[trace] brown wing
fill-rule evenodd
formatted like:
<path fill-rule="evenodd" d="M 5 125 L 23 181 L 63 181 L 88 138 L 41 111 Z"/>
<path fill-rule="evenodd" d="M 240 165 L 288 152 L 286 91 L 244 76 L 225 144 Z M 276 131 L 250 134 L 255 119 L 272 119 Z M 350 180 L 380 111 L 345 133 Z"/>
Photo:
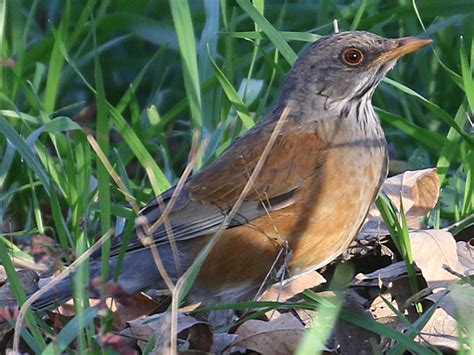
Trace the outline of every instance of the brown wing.
<path fill-rule="evenodd" d="M 320 139 L 314 132 L 308 132 L 293 126 L 286 128 L 284 125 L 255 181 L 254 186 L 244 201 L 256 201 L 277 198 L 297 189 L 307 177 L 314 173 L 323 157 L 323 153 L 329 145 Z M 224 208 L 229 208 L 235 203 L 258 162 L 276 124 L 272 122 L 258 127 L 239 139 L 220 157 L 206 169 L 190 179 L 187 185 L 191 200 L 207 204 L 212 204 Z"/>
<path fill-rule="evenodd" d="M 187 181 L 168 217 L 169 224 L 174 240 L 179 241 L 215 233 L 238 198 L 262 154 L 274 127 L 274 123 L 268 122 L 256 127 L 241 138 L 235 141 L 233 145 L 211 165 L 191 178 Z M 237 214 L 231 222 L 230 227 L 241 225 L 261 216 L 267 212 L 289 206 L 294 202 L 294 194 L 307 178 L 316 172 L 328 146 L 312 132 L 305 132 L 294 127 L 292 131 L 283 127 L 260 172 L 251 191 L 246 197 Z M 156 202 L 146 207 L 142 212 L 142 220 L 152 225 L 161 215 L 161 210 Z M 168 242 L 168 231 L 162 226 L 153 231 L 153 238 L 156 244 Z M 126 250 L 131 250 L 143 247 L 140 240 L 134 235 Z M 116 238 L 112 244 L 111 255 L 117 254 L 121 247 L 121 238 Z M 168 203 L 175 190 L 171 188 L 162 195 L 164 206 Z"/>

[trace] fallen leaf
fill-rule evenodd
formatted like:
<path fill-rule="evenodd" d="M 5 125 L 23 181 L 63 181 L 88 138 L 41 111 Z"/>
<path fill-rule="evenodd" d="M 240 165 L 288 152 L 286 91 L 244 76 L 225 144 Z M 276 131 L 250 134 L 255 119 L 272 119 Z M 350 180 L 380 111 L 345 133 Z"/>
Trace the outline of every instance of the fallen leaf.
<path fill-rule="evenodd" d="M 385 267 L 368 274 L 358 273 L 354 278 L 352 282 L 352 286 L 376 286 L 380 288 L 382 286 L 388 287 L 390 283 L 404 276 L 407 272 L 406 265 L 404 261 L 400 261 L 389 265 Z"/>
<path fill-rule="evenodd" d="M 124 303 L 119 302 L 115 302 L 116 308 L 113 313 L 113 324 L 116 328 L 123 329 L 125 326 L 125 322 L 142 317 L 150 315 L 154 311 L 159 307 L 158 303 L 146 295 L 142 293 L 137 293 L 135 294 L 127 295 L 127 301 Z"/>
<path fill-rule="evenodd" d="M 238 338 L 232 343 L 232 348 L 241 348 L 250 350 L 265 354 L 289 354 L 294 352 L 301 338 L 305 331 L 303 324 L 294 316 L 290 313 L 284 313 L 278 318 L 268 322 L 257 320 L 250 320 L 241 325 L 236 331 Z"/>
<path fill-rule="evenodd" d="M 238 336 L 237 334 L 217 333 L 219 334 L 214 334 L 213 339 L 213 343 L 211 348 L 210 353 L 215 354 L 222 354 L 235 340 Z"/>
<path fill-rule="evenodd" d="M 450 349 L 454 352 L 459 350 L 459 344 L 457 329 L 457 321 L 442 308 L 437 308 L 431 317 L 421 331 L 421 337 L 418 338 L 421 342 L 448 349 Z"/>
<path fill-rule="evenodd" d="M 387 195 L 395 206 L 400 210 L 400 196 L 403 203 L 404 212 L 408 217 L 419 216 L 425 216 L 431 209 L 435 207 L 439 197 L 439 190 L 440 188 L 438 176 L 434 168 L 414 171 L 407 171 L 403 173 L 387 179 L 384 183 L 382 189 Z"/>
<path fill-rule="evenodd" d="M 458 279 L 458 277 L 447 271 L 444 266 L 447 266 L 456 272 L 463 274 L 465 269 L 459 261 L 457 254 L 457 249 L 456 242 L 450 232 L 439 230 L 424 230 L 410 233 L 410 241 L 414 262 L 421 271 L 424 278 L 430 288 L 434 289 L 435 294 L 438 288 L 445 288 L 453 281 Z"/>
<path fill-rule="evenodd" d="M 316 325 L 317 323 L 317 311 L 309 310 L 301 308 L 297 308 L 294 310 L 298 315 L 298 316 L 303 324 L 304 324 L 305 328 L 310 328 Z"/>
<path fill-rule="evenodd" d="M 128 334 L 137 339 L 138 346 L 143 350 L 149 340 L 155 336 L 156 344 L 153 353 L 166 353 L 170 351 L 171 327 L 171 315 L 169 312 L 158 315 L 154 315 L 143 319 L 126 322 L 130 325 L 130 331 L 126 331 L 121 334 Z M 203 321 L 198 320 L 191 316 L 178 313 L 178 323 L 177 327 L 178 341 L 178 351 L 196 351 L 209 352 L 212 346 L 213 336 L 211 328 L 209 324 Z"/>
<path fill-rule="evenodd" d="M 467 269 L 467 273 L 471 275 L 474 273 L 474 238 L 472 239 L 471 239 L 467 242 L 461 241 L 457 242 L 457 252 L 459 260 L 463 266 Z"/>
<path fill-rule="evenodd" d="M 382 189 L 397 209 L 400 210 L 400 200 L 402 200 L 404 210 L 408 224 L 411 229 L 423 229 L 424 227 L 419 218 L 426 215 L 431 209 L 435 207 L 439 197 L 439 191 L 440 187 L 436 169 L 432 168 L 428 169 L 413 171 L 407 171 L 401 174 L 386 179 L 382 187 Z M 380 213 L 374 203 L 371 207 L 360 233 L 359 238 L 365 238 L 376 235 L 387 235 L 388 231 L 382 220 Z"/>

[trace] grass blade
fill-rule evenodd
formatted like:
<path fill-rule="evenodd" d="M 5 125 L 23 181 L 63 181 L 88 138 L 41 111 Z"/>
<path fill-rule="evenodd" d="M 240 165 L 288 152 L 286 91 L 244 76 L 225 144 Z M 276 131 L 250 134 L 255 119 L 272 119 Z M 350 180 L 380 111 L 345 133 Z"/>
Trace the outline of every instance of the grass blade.
<path fill-rule="evenodd" d="M 193 127 L 201 129 L 203 123 L 208 125 L 208 122 L 203 122 L 202 117 L 200 82 L 198 70 L 196 47 L 194 32 L 189 6 L 187 0 L 170 0 L 169 2 L 178 40 L 183 67 L 183 74 L 186 91 L 190 107 Z"/>
<path fill-rule="evenodd" d="M 280 52 L 285 59 L 289 63 L 287 64 L 293 65 L 297 58 L 296 54 L 287 43 L 282 36 L 260 12 L 247 0 L 236 0 L 239 5 L 247 14 L 259 27 L 265 34 Z"/>

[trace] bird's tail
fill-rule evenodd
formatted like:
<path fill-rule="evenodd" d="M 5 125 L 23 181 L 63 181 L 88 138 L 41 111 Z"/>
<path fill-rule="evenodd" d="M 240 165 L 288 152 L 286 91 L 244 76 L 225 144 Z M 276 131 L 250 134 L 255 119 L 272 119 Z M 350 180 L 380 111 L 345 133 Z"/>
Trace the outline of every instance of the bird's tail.
<path fill-rule="evenodd" d="M 101 267 L 100 262 L 92 262 L 89 267 L 89 282 L 83 281 L 81 282 L 75 274 L 71 274 L 62 279 L 58 283 L 57 279 L 53 278 L 50 281 L 40 288 L 40 290 L 46 289 L 46 292 L 33 302 L 33 307 L 36 309 L 43 309 L 61 305 L 73 296 L 73 290 L 75 289 L 83 292 L 86 287 L 86 292 L 90 291 L 90 280 L 100 275 Z"/>

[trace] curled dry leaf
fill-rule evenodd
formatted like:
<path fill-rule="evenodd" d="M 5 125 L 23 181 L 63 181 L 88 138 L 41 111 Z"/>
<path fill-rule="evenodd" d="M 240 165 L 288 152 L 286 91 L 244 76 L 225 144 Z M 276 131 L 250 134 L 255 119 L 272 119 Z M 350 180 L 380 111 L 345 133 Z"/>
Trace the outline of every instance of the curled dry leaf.
<path fill-rule="evenodd" d="M 425 216 L 431 209 L 435 207 L 439 197 L 439 190 L 440 188 L 438 176 L 435 168 L 405 172 L 387 179 L 384 183 L 382 189 L 398 209 L 400 209 L 400 196 L 403 203 L 403 207 L 405 212 L 408 217 L 417 216 Z"/>
<path fill-rule="evenodd" d="M 410 238 L 414 260 L 421 272 L 429 287 L 434 288 L 433 295 L 427 297 L 434 302 L 440 300 L 439 307 L 422 330 L 423 340 L 434 345 L 455 350 L 459 350 L 459 341 L 455 338 L 459 335 L 458 328 L 458 320 L 465 326 L 472 322 L 474 302 L 474 293 L 471 285 L 457 285 L 453 283 L 460 277 L 446 270 L 446 265 L 451 270 L 460 275 L 467 275 L 470 271 L 467 266 L 473 263 L 472 254 L 464 254 L 465 263 L 461 263 L 458 254 L 460 249 L 454 238 L 449 232 L 437 230 L 430 230 L 411 233 Z M 440 292 L 440 289 L 448 289 L 450 293 Z M 468 321 L 463 323 L 463 319 Z"/>
<path fill-rule="evenodd" d="M 435 168 L 420 170 L 410 171 L 388 178 L 384 183 L 382 189 L 397 209 L 400 210 L 400 200 L 402 200 L 404 209 L 410 228 L 415 229 L 422 229 L 423 227 L 418 218 L 426 215 L 430 210 L 436 206 L 439 196 L 440 183 Z M 363 226 L 360 237 L 366 237 L 369 235 L 384 235 L 389 233 L 383 223 L 383 221 L 377 208 L 374 203 L 369 211 L 367 219 Z"/>
<path fill-rule="evenodd" d="M 236 332 L 238 336 L 231 346 L 237 348 L 255 351 L 264 354 L 290 354 L 294 352 L 305 330 L 303 324 L 294 316 L 290 313 L 283 313 L 280 317 L 268 322 L 257 320 L 250 320 L 241 325 Z"/>
<path fill-rule="evenodd" d="M 322 275 L 315 271 L 304 273 L 278 283 L 273 284 L 270 288 L 265 291 L 259 299 L 261 301 L 265 301 L 284 302 L 306 290 L 317 286 L 326 282 L 326 280 Z M 276 310 L 273 310 L 266 313 L 267 318 L 270 320 L 280 317 L 280 313 Z"/>

